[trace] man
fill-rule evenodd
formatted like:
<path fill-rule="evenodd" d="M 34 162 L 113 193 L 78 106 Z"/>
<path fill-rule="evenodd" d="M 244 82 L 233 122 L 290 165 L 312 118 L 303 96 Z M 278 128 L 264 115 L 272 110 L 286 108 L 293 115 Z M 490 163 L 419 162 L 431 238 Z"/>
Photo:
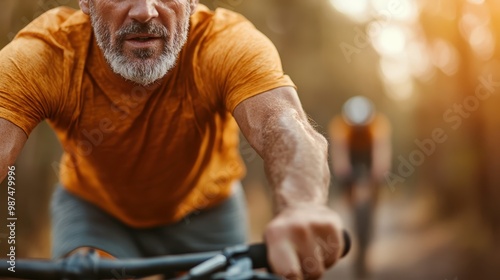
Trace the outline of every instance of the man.
<path fill-rule="evenodd" d="M 354 96 L 345 102 L 342 109 L 342 113 L 333 118 L 329 127 L 329 132 L 331 140 L 332 166 L 332 171 L 335 177 L 340 184 L 343 191 L 347 193 L 350 205 L 355 214 L 355 222 L 359 245 L 359 249 L 356 264 L 356 270 L 361 277 L 367 273 L 366 262 L 366 255 L 373 228 L 373 215 L 378 197 L 379 189 L 385 174 L 390 170 L 392 154 L 391 139 L 391 130 L 389 121 L 383 114 L 375 111 L 375 107 L 368 98 L 361 96 Z"/>
<path fill-rule="evenodd" d="M 265 235 L 270 263 L 275 272 L 290 279 L 305 278 L 317 279 L 336 262 L 342 250 L 341 223 L 337 215 L 325 206 L 330 178 L 327 160 L 327 142 L 308 122 L 292 82 L 283 72 L 275 47 L 243 17 L 227 10 L 210 11 L 196 0 L 79 0 L 81 11 L 59 8 L 49 11 L 26 27 L 0 54 L 0 180 L 4 180 L 8 166 L 13 164 L 31 131 L 40 121 L 47 119 L 64 147 L 60 177 L 61 185 L 54 194 L 52 211 L 54 258 L 95 247 L 103 255 L 125 258 L 210 250 L 245 242 L 241 192 L 238 182 L 245 169 L 238 153 L 238 126 L 249 142 L 264 160 L 279 212 L 267 227 Z"/>

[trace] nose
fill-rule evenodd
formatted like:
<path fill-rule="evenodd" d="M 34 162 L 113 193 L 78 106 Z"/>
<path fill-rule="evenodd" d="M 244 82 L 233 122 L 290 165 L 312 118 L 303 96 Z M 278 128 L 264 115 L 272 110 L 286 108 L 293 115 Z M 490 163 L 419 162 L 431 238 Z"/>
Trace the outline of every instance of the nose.
<path fill-rule="evenodd" d="M 131 7 L 129 11 L 129 17 L 132 19 L 142 23 L 148 22 L 154 18 L 158 17 L 157 4 L 157 0 L 133 0 L 135 1 L 130 1 L 132 2 Z"/>

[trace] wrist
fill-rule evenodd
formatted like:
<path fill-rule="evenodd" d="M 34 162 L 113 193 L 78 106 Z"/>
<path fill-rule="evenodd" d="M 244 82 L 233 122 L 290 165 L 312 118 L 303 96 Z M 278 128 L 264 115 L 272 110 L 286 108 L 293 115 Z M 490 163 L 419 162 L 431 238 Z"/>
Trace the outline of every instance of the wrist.
<path fill-rule="evenodd" d="M 275 195 L 275 200 L 277 211 L 280 212 L 286 208 L 298 208 L 316 206 L 326 206 L 328 198 L 328 189 L 326 188 L 322 189 L 317 187 L 317 190 L 313 192 L 305 192 L 302 190 L 299 192 L 291 190 L 281 189 L 276 190 Z"/>

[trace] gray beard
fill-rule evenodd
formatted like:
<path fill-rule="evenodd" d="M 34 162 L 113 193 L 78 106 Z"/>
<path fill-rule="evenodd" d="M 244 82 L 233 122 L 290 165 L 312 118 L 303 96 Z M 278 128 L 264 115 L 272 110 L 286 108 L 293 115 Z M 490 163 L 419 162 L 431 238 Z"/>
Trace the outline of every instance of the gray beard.
<path fill-rule="evenodd" d="M 111 35 L 103 20 L 96 13 L 92 2 L 90 2 L 90 17 L 97 43 L 102 51 L 107 62 L 113 71 L 117 74 L 128 80 L 143 86 L 148 86 L 165 76 L 175 65 L 180 52 L 187 40 L 189 28 L 189 6 L 187 7 L 185 18 L 187 18 L 186 22 L 181 23 L 178 29 L 169 34 L 174 37 L 174 43 L 172 47 L 167 46 L 167 38 L 168 32 L 165 27 L 149 23 L 145 24 L 135 23 L 121 28 L 116 35 L 117 40 L 115 44 L 111 44 Z M 139 49 L 132 52 L 135 59 L 130 59 L 123 52 L 124 37 L 129 33 L 135 33 L 149 33 L 161 35 L 165 43 L 162 51 L 160 55 L 157 59 L 152 59 L 155 52 L 153 49 Z"/>

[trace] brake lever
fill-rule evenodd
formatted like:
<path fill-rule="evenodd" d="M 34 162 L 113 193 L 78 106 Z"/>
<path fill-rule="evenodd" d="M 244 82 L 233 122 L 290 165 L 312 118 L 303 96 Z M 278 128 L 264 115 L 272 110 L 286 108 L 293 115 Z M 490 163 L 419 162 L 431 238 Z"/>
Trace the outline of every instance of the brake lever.
<path fill-rule="evenodd" d="M 227 248 L 220 254 L 192 268 L 186 276 L 177 279 L 182 280 L 190 279 L 188 280 L 255 280 L 280 280 L 281 278 L 271 273 L 270 267 L 266 267 L 269 272 L 263 272 L 253 271 L 254 265 L 252 261 L 251 255 L 259 254 L 265 256 L 267 255 L 265 245 L 255 246 L 251 248 L 246 245 L 239 245 Z M 341 257 L 347 255 L 351 247 L 351 240 L 347 231 L 343 229 L 342 236 L 343 234 L 344 246 Z M 257 267 L 262 267 L 260 262 Z"/>
<path fill-rule="evenodd" d="M 239 245 L 227 248 L 220 254 L 215 256 L 208 260 L 192 268 L 187 274 L 177 279 L 182 280 L 254 280 L 281 280 L 276 275 L 263 272 L 258 272 L 253 270 L 254 265 L 250 254 L 250 247 L 246 245 Z"/>
<path fill-rule="evenodd" d="M 230 259 L 230 263 L 226 271 L 220 272 L 213 275 L 210 279 L 213 280 L 278 280 L 282 279 L 273 274 L 266 272 L 262 272 L 254 271 L 252 261 L 250 257 L 246 256 L 243 256 Z"/>

